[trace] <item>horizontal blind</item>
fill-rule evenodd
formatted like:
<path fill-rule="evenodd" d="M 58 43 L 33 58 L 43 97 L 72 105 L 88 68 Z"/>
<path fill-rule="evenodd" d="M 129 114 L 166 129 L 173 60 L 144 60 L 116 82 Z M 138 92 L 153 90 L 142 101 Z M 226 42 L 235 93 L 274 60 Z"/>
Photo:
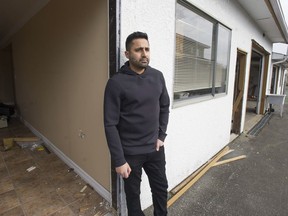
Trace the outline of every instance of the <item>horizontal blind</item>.
<path fill-rule="evenodd" d="M 226 74 L 227 68 L 220 64 L 216 64 L 215 77 L 215 87 L 222 87 L 225 83 L 226 79 L 224 78 L 226 78 Z"/>
<path fill-rule="evenodd" d="M 189 40 L 181 35 L 176 34 L 176 50 L 175 69 L 174 92 L 179 92 L 210 88 L 212 87 L 212 76 L 211 72 L 212 68 L 212 61 L 199 56 L 203 56 L 204 49 L 208 47 L 202 44 L 192 40 Z"/>

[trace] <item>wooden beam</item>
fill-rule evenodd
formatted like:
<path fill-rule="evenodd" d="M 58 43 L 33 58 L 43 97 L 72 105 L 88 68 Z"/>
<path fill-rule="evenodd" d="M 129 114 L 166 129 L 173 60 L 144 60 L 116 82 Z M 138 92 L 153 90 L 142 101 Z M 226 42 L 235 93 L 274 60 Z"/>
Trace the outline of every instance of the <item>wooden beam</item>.
<path fill-rule="evenodd" d="M 12 139 L 16 142 L 32 142 L 39 141 L 39 138 L 37 137 L 17 137 Z"/>
<path fill-rule="evenodd" d="M 224 148 L 219 152 L 212 158 L 206 164 L 200 168 L 198 170 L 185 180 L 185 185 L 181 184 L 182 188 L 173 196 L 168 200 L 167 204 L 168 208 L 170 206 L 180 197 L 193 185 L 212 167 L 219 159 L 225 155 L 226 155 L 229 150 L 229 147 L 227 146 Z M 176 186 L 179 188 L 180 188 L 180 186 Z M 175 193 L 175 190 L 174 191 Z"/>
<path fill-rule="evenodd" d="M 214 163 L 213 166 L 217 166 L 220 165 L 234 161 L 246 158 L 246 155 L 243 155 L 239 156 L 225 160 Z"/>
<path fill-rule="evenodd" d="M 183 181 L 178 185 L 171 190 L 170 192 L 173 196 L 174 195 L 189 182 L 196 176 L 200 173 L 200 171 L 204 169 L 209 163 L 211 163 L 218 154 L 222 153 L 222 151 L 221 151 L 218 153 L 207 162 L 204 164 L 193 173 L 189 176 Z M 225 149 L 225 151 L 223 153 L 222 157 L 234 151 L 234 149 Z"/>
<path fill-rule="evenodd" d="M 224 156 L 234 151 L 234 149 L 230 149 L 225 153 L 226 154 L 222 156 Z"/>
<path fill-rule="evenodd" d="M 173 195 L 177 194 L 180 190 L 196 176 L 198 175 L 200 171 L 204 169 L 208 164 L 208 162 L 204 164 L 194 172 L 178 185 L 171 190 L 170 193 Z"/>
<path fill-rule="evenodd" d="M 243 91 L 242 89 L 239 93 L 237 98 L 234 104 L 233 105 L 233 114 L 235 112 L 243 98 Z"/>

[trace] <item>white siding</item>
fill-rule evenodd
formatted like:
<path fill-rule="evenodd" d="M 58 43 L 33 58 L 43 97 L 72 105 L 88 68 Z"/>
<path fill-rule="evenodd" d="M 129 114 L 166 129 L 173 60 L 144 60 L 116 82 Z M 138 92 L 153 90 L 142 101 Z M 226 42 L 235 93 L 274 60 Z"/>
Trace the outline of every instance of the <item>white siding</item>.
<path fill-rule="evenodd" d="M 228 94 L 212 99 L 177 108 L 171 108 L 170 113 L 170 121 L 168 129 L 168 136 L 165 143 L 166 149 L 167 171 L 170 190 L 174 187 L 229 143 L 232 109 L 232 103 L 234 86 L 234 76 L 237 48 L 241 49 L 248 53 L 247 60 L 247 70 L 246 77 L 248 80 L 249 74 L 249 68 L 252 39 L 256 40 L 260 45 L 270 52 L 272 48 L 272 44 L 267 38 L 262 36 L 263 33 L 235 1 L 217 0 L 190 0 L 191 3 L 228 27 L 232 29 L 232 37 L 230 63 L 229 71 Z M 148 33 L 151 51 L 151 61 L 150 65 L 162 71 L 165 77 L 168 90 L 171 98 L 171 102 L 173 102 L 173 87 L 175 44 L 175 0 L 158 1 L 152 0 L 122 0 L 120 12 L 121 14 L 121 52 L 123 53 L 125 49 L 125 40 L 128 35 L 135 31 L 143 31 Z M 142 206 L 145 210 L 152 203 L 148 181 L 145 176 L 142 185 L 142 195 L 141 193 Z M 123 56 L 122 63 L 127 60 Z M 248 82 L 245 83 L 247 92 Z"/>

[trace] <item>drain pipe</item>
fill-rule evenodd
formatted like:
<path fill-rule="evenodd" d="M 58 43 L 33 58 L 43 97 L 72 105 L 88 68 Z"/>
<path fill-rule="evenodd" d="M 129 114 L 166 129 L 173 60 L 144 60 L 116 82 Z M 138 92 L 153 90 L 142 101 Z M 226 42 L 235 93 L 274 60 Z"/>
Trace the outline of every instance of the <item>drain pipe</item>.
<path fill-rule="evenodd" d="M 283 63 L 288 60 L 288 55 L 287 57 L 286 55 L 284 59 L 277 62 L 272 63 L 272 66 L 278 64 Z"/>

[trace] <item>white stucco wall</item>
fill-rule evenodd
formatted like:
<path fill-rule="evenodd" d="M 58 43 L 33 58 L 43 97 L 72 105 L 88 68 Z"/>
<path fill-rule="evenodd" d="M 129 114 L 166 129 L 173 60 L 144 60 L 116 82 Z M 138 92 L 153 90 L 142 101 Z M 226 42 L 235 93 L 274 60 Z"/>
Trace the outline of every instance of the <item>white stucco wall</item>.
<path fill-rule="evenodd" d="M 169 191 L 229 143 L 230 133 L 234 84 L 234 75 L 237 51 L 238 48 L 248 53 L 247 58 L 247 70 L 246 77 L 248 80 L 249 74 L 249 68 L 252 39 L 256 40 L 260 45 L 270 52 L 272 48 L 271 42 L 266 38 L 262 36 L 262 31 L 257 28 L 254 23 L 243 10 L 235 1 L 211 0 L 190 0 L 191 3 L 225 25 L 232 29 L 231 48 L 228 90 L 228 94 L 209 100 L 177 108 L 171 108 L 170 113 L 170 120 L 168 128 L 168 136 L 165 142 L 167 166 L 167 173 L 169 184 Z M 173 103 L 173 84 L 174 68 L 175 46 L 175 0 L 156 1 L 154 0 L 122 0 L 120 12 L 121 14 L 121 51 L 123 55 L 125 48 L 125 40 L 128 35 L 135 31 L 142 31 L 147 33 L 149 37 L 151 53 L 151 60 L 150 65 L 162 71 L 165 77 L 167 86 L 171 99 L 171 103 Z M 144 209 L 152 204 L 149 185 L 145 174 L 142 182 L 141 195 L 142 206 Z M 126 60 L 123 56 L 122 63 Z M 245 83 L 247 89 L 248 82 Z"/>

